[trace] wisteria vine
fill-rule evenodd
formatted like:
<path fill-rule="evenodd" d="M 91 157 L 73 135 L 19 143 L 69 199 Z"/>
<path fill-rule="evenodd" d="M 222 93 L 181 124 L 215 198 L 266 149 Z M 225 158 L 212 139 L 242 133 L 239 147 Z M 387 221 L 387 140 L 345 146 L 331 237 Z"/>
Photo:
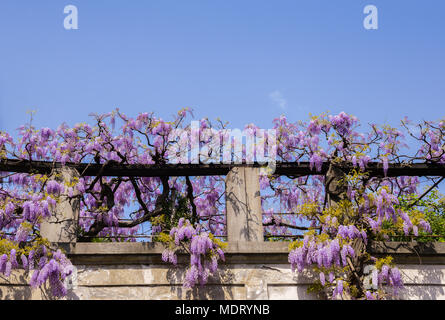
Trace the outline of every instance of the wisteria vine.
<path fill-rule="evenodd" d="M 414 203 L 406 205 L 406 198 L 416 200 L 421 194 L 420 186 L 425 182 L 417 177 L 386 177 L 389 164 L 435 163 L 445 165 L 445 120 L 415 124 L 404 118 L 399 128 L 372 124 L 364 131 L 357 118 L 342 112 L 337 115 L 324 114 L 311 117 L 308 122 L 291 122 L 284 116 L 274 119 L 272 127 L 276 133 L 276 161 L 291 162 L 309 161 L 313 174 L 309 176 L 282 176 L 263 174 L 260 178 L 265 235 L 301 235 L 299 239 L 290 244 L 289 262 L 293 270 L 313 269 L 320 275 L 313 287 L 326 298 L 382 299 L 396 294 L 403 286 L 400 272 L 390 258 L 374 258 L 369 253 L 368 246 L 371 240 L 387 240 L 393 235 L 419 235 L 431 232 L 431 227 L 421 209 Z M 80 204 L 78 241 L 134 241 L 143 228 L 149 228 L 153 240 L 167 244 L 161 259 L 176 265 L 178 251 L 190 254 L 190 263 L 183 282 L 186 287 L 205 284 L 223 259 L 225 242 L 218 240 L 225 235 L 225 216 L 224 177 L 124 177 L 86 176 L 82 172 L 69 183 L 62 184 L 55 169 L 51 174 L 1 172 L 0 177 L 0 273 L 8 277 L 15 268 L 31 272 L 30 285 L 36 287 L 49 283 L 54 296 L 65 296 L 67 291 L 64 281 L 72 271 L 72 265 L 61 250 L 51 246 L 40 234 L 40 224 L 52 215 L 58 204 L 65 199 L 76 199 Z M 118 110 L 102 115 L 93 115 L 94 124 L 80 123 L 72 127 L 64 123 L 55 129 L 34 127 L 32 121 L 20 127 L 16 137 L 6 132 L 0 132 L 0 159 L 70 163 L 92 163 L 105 166 L 111 163 L 124 164 L 169 164 L 173 155 L 182 156 L 195 152 L 182 136 L 172 138 L 172 132 L 179 129 L 189 140 L 197 137 L 199 146 L 208 157 L 223 138 L 229 124 L 201 118 L 197 128 L 185 123 L 192 111 L 183 108 L 169 122 L 150 113 L 142 113 L 133 119 Z M 381 177 L 370 177 L 366 170 L 369 162 L 381 162 L 384 173 Z M 365 284 L 364 265 L 372 265 L 371 286 Z M 249 123 L 245 128 L 245 134 L 255 136 L 261 128 Z M 320 173 L 323 163 L 330 164 L 326 175 Z M 205 129 L 214 129 L 222 135 L 207 135 Z M 352 164 L 354 171 L 344 171 L 344 164 Z"/>

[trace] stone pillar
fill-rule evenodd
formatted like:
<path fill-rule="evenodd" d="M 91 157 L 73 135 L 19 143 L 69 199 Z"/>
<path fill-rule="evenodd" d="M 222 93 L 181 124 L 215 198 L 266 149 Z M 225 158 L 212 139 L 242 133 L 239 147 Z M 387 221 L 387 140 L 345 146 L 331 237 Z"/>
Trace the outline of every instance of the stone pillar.
<path fill-rule="evenodd" d="M 64 191 L 60 195 L 56 208 L 51 208 L 52 215 L 41 223 L 40 231 L 42 236 L 53 243 L 76 243 L 79 212 L 80 208 L 80 199 L 71 199 L 68 195 L 68 184 L 72 185 L 75 177 L 79 177 L 78 172 L 74 169 L 63 167 L 65 168 L 55 170 L 55 171 L 51 177 L 64 187 Z M 73 196 L 78 194 L 74 191 Z"/>
<path fill-rule="evenodd" d="M 242 167 L 235 167 L 230 171 L 226 177 L 226 198 L 227 236 L 228 242 L 246 241 L 251 242 L 259 242 L 264 241 L 262 219 L 262 212 L 260 192 L 259 177 L 260 168 Z"/>

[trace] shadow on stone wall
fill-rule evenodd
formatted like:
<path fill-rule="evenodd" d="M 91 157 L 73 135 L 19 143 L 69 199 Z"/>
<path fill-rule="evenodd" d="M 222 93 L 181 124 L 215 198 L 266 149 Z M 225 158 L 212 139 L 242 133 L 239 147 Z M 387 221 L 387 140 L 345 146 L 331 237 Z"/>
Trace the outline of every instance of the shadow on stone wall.
<path fill-rule="evenodd" d="M 17 274 L 12 273 L 10 277 L 0 276 L 0 280 L 2 284 L 0 291 L 0 300 L 28 300 L 32 298 L 33 293 L 31 288 L 27 284 L 28 277 L 25 273 Z"/>
<path fill-rule="evenodd" d="M 35 299 L 40 300 L 60 300 L 60 298 L 53 296 L 49 287 L 49 285 L 47 282 L 44 286 L 37 288 L 33 288 L 28 285 L 29 273 L 23 273 L 23 272 L 19 274 L 13 272 L 10 277 L 7 278 L 3 276 L 0 276 L 0 281 L 2 285 L 0 287 L 0 300 L 31 300 Z M 68 300 L 79 300 L 79 298 L 72 289 L 68 291 L 67 297 L 62 298 Z"/>
<path fill-rule="evenodd" d="M 401 290 L 397 299 L 406 300 L 411 299 L 432 300 L 445 299 L 445 268 L 439 267 L 442 263 L 443 252 L 437 248 L 437 243 L 401 243 L 389 242 L 387 243 L 376 243 L 375 247 L 380 255 L 390 255 L 394 257 L 396 264 L 401 270 L 404 279 L 405 287 Z"/>
<path fill-rule="evenodd" d="M 0 293 L 0 300 L 30 300 L 32 296 L 32 292 L 30 287 L 24 286 L 20 286 L 14 285 L 16 286 L 6 287 L 6 286 L 1 288 Z"/>
<path fill-rule="evenodd" d="M 404 266 L 402 273 L 404 276 L 405 286 L 400 293 L 399 299 L 432 300 L 441 300 L 445 299 L 444 274 L 443 269 L 420 269 L 417 267 Z M 413 270 L 408 274 L 409 269 Z"/>
<path fill-rule="evenodd" d="M 216 300 L 239 299 L 239 292 L 234 293 L 234 291 L 245 288 L 243 284 L 232 284 L 235 276 L 231 270 L 219 270 L 213 275 L 209 276 L 208 283 L 203 286 L 198 285 L 191 289 L 185 288 L 181 285 L 186 274 L 186 270 L 179 268 L 173 268 L 168 269 L 167 276 L 167 280 L 172 284 L 177 284 L 171 287 L 171 293 L 179 299 L 186 300 Z"/>

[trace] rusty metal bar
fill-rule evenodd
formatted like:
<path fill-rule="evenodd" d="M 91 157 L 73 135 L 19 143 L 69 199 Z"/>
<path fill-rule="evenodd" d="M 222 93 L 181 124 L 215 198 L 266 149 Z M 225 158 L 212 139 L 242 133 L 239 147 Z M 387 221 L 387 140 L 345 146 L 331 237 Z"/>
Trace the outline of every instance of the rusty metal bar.
<path fill-rule="evenodd" d="M 52 170 L 66 166 L 75 169 L 83 176 L 96 176 L 102 169 L 101 176 L 142 177 L 185 176 L 209 176 L 226 175 L 233 168 L 239 166 L 256 167 L 260 167 L 259 163 L 247 164 L 165 164 L 161 165 L 129 164 L 110 163 L 106 165 L 100 164 L 78 163 L 67 163 L 63 164 L 59 162 L 35 161 L 7 159 L 2 159 L 0 162 L 0 171 L 5 172 L 44 174 L 50 174 Z M 445 177 L 445 164 L 425 163 L 420 163 L 404 164 L 394 163 L 388 165 L 387 177 L 404 176 L 438 176 Z M 292 162 L 276 162 L 275 175 L 301 176 L 310 175 L 324 175 L 327 171 L 330 163 L 324 162 L 320 172 L 310 168 L 310 162 L 304 162 L 294 163 Z M 380 177 L 384 177 L 383 167 L 380 162 L 372 162 L 367 165 L 366 170 L 370 176 Z M 355 168 L 350 164 L 346 163 L 341 166 L 345 171 L 349 171 Z"/>

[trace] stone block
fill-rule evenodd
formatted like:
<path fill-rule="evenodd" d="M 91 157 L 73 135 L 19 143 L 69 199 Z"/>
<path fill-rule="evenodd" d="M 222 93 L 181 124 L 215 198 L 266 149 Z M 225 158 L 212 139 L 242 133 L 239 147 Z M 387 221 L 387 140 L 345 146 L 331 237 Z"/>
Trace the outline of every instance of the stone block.
<path fill-rule="evenodd" d="M 226 177 L 226 205 L 227 227 L 227 236 L 228 242 L 236 241 L 261 242 L 265 239 L 263 237 L 262 214 L 259 178 L 259 168 L 241 167 L 235 167 L 230 171 Z"/>

